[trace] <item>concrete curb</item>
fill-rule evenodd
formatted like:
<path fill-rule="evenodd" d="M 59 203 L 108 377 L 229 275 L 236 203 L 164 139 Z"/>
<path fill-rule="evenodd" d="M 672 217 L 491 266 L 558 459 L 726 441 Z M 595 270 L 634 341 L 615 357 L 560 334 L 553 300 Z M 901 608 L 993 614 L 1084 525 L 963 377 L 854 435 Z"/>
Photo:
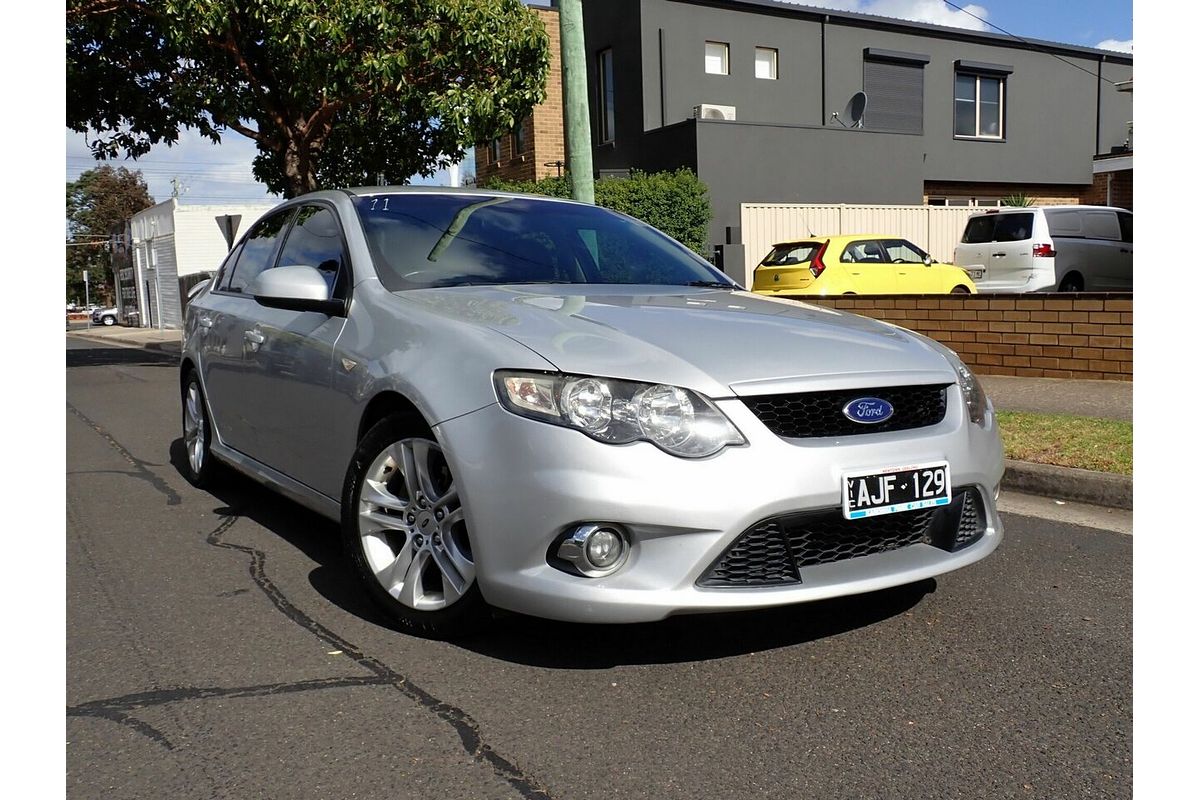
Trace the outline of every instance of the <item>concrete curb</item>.
<path fill-rule="evenodd" d="M 1025 462 L 1005 459 L 1005 475 L 1001 484 L 1002 491 L 1010 491 L 1113 508 L 1133 509 L 1133 478 L 1121 475 Z M 177 340 L 139 340 L 132 337 L 109 334 L 90 335 L 82 330 L 71 334 L 92 341 L 151 350 L 178 355 L 181 351 L 181 342 Z"/>
<path fill-rule="evenodd" d="M 1133 481 L 1131 477 L 1115 474 L 1010 460 L 1006 459 L 1004 476 L 1001 485 L 1002 491 L 1011 491 L 1114 508 L 1133 509 Z"/>

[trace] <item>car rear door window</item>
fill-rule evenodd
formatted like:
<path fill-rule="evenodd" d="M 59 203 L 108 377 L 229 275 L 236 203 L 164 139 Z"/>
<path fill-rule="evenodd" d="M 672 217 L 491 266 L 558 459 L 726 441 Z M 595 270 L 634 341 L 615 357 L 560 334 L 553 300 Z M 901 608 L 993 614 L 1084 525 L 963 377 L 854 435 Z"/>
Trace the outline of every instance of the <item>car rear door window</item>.
<path fill-rule="evenodd" d="M 290 208 L 265 218 L 258 223 L 245 241 L 240 255 L 234 267 L 226 291 L 242 293 L 261 272 L 273 265 L 279 237 L 296 210 Z"/>
<path fill-rule="evenodd" d="M 994 235 L 994 242 L 1010 242 L 1027 240 L 1032 236 L 1033 222 L 1033 213 L 998 214 Z"/>
<path fill-rule="evenodd" d="M 965 228 L 962 240 L 964 244 L 992 243 L 998 215 L 993 214 L 970 218 Z"/>
<path fill-rule="evenodd" d="M 322 274 L 331 292 L 331 297 L 341 298 L 348 283 L 348 266 L 339 222 L 332 209 L 321 205 L 307 205 L 300 208 L 285 241 L 278 260 L 279 266 L 303 265 L 315 268 Z"/>
<path fill-rule="evenodd" d="M 860 263 L 890 263 L 890 259 L 886 255 L 879 242 L 872 240 L 864 240 L 850 243 L 845 249 L 841 258 L 841 262 Z"/>

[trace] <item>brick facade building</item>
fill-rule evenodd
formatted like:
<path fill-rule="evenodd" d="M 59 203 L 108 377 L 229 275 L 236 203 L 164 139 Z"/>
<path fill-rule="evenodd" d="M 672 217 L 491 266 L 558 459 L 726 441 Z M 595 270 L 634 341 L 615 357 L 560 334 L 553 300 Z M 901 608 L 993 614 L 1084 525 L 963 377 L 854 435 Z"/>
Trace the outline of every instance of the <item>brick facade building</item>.
<path fill-rule="evenodd" d="M 546 85 L 547 99 L 534 109 L 531 116 L 522 120 L 515 130 L 475 147 L 476 182 L 481 184 L 495 177 L 511 180 L 535 180 L 565 172 L 565 159 L 562 74 L 558 9 L 531 7 L 544 25 L 549 38 L 551 59 Z"/>

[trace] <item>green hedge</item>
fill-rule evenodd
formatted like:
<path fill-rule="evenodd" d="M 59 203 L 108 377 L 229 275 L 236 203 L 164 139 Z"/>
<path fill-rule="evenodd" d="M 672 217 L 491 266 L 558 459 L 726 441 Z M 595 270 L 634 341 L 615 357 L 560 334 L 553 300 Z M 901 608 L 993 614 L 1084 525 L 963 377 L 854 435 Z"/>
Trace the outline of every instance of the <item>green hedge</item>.
<path fill-rule="evenodd" d="M 674 172 L 647 173 L 634 171 L 629 178 L 611 178 L 597 181 L 595 187 L 596 204 L 639 219 L 657 228 L 703 256 L 709 257 L 708 228 L 712 215 L 706 187 L 689 169 L 682 168 Z M 493 179 L 485 183 L 483 187 L 495 190 L 538 194 L 566 198 L 572 197 L 569 177 L 551 177 L 538 181 L 517 181 Z"/>

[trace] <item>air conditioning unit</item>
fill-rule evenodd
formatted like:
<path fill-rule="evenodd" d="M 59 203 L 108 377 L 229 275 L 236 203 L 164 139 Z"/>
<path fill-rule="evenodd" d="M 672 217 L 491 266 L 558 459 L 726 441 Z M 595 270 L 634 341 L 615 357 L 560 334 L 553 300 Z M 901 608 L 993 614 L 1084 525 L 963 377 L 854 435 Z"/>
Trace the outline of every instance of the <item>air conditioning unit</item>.
<path fill-rule="evenodd" d="M 698 119 L 704 119 L 736 121 L 736 106 L 731 106 L 708 104 L 701 104 L 694 107 L 694 112 L 693 116 Z"/>

